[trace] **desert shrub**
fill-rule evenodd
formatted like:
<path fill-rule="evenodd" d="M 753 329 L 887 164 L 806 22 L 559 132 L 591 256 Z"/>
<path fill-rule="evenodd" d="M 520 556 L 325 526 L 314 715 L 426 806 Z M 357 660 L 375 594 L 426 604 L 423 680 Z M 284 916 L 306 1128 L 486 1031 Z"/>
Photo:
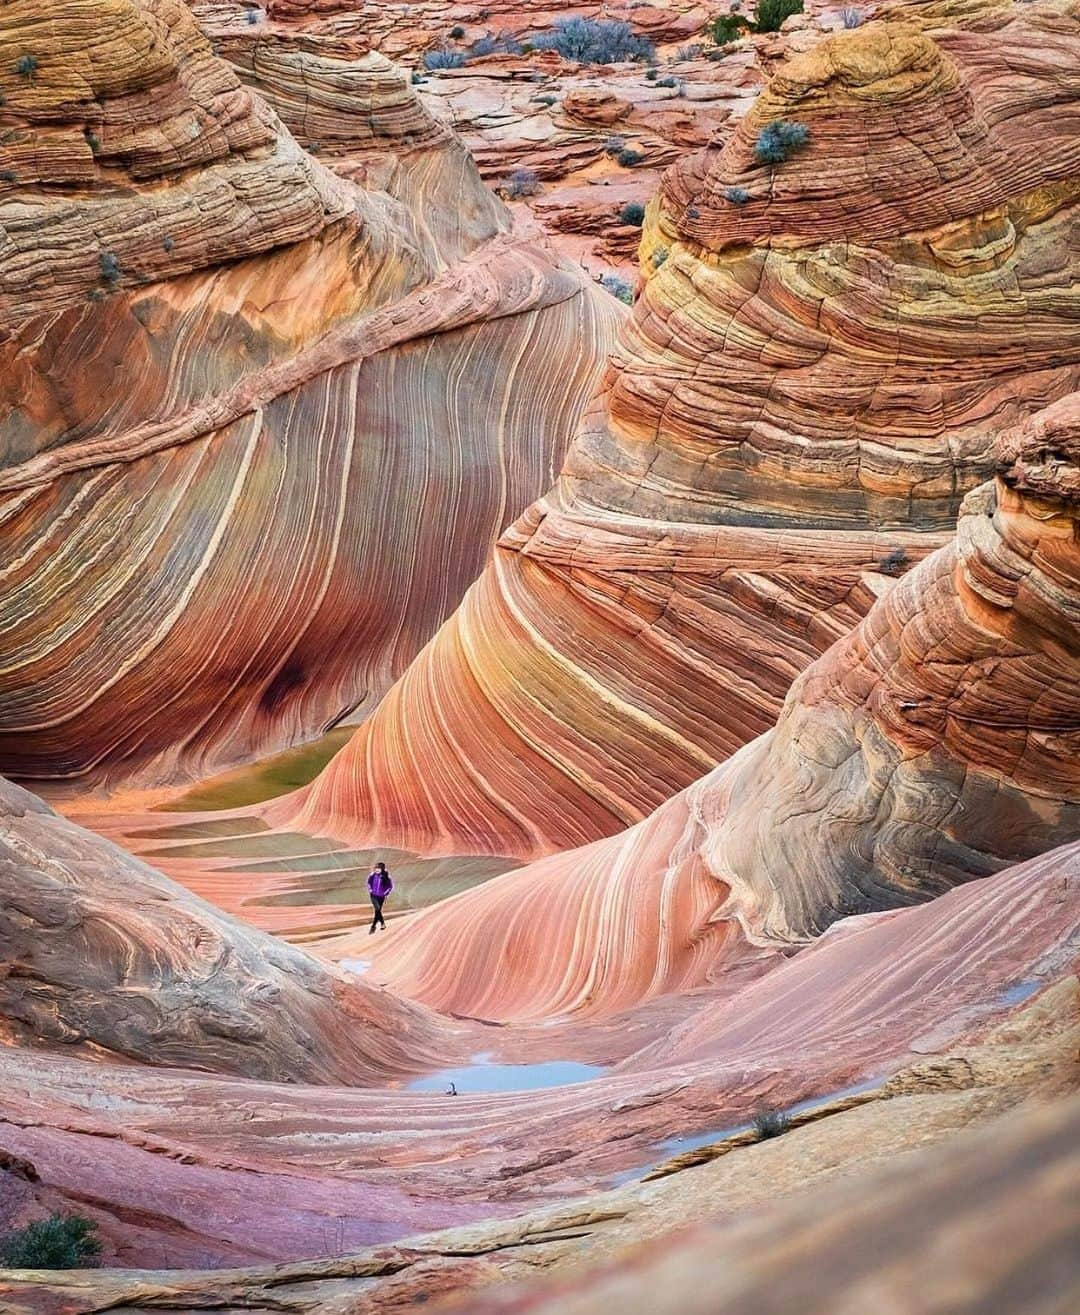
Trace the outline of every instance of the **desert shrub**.
<path fill-rule="evenodd" d="M 550 107 L 557 103 L 557 97 L 553 95 L 542 95 L 537 97 L 532 98 L 534 102 Z"/>
<path fill-rule="evenodd" d="M 657 68 L 649 68 L 644 75 L 647 81 L 656 81 L 659 75 Z"/>
<path fill-rule="evenodd" d="M 663 88 L 675 88 L 679 86 L 678 78 L 672 77 L 672 75 L 656 81 L 656 86 Z"/>
<path fill-rule="evenodd" d="M 36 57 L 31 54 L 25 54 L 15 61 L 14 69 L 17 74 L 31 79 L 38 67 L 38 61 Z"/>
<path fill-rule="evenodd" d="M 754 1116 L 753 1125 L 759 1136 L 762 1140 L 778 1137 L 790 1130 L 790 1119 L 785 1113 L 772 1109 L 763 1109 Z"/>
<path fill-rule="evenodd" d="M 804 9 L 803 0 L 759 0 L 755 14 L 755 30 L 760 33 L 777 32 L 787 18 L 794 14 L 802 13 Z"/>
<path fill-rule="evenodd" d="M 513 38 L 502 35 L 498 36 L 486 35 L 478 40 L 470 46 L 469 56 L 478 58 L 498 53 L 515 54 L 522 54 L 522 46 Z"/>
<path fill-rule="evenodd" d="M 863 14 L 860 9 L 852 7 L 844 7 L 840 12 L 842 22 L 845 29 L 854 29 L 860 27 L 863 21 Z"/>
<path fill-rule="evenodd" d="M 175 244 L 174 239 L 170 236 L 167 235 L 163 240 L 162 245 L 165 252 L 170 253 L 174 250 Z"/>
<path fill-rule="evenodd" d="M 77 1215 L 65 1216 L 55 1214 L 44 1220 L 37 1221 L 8 1234 L 0 1244 L 0 1263 L 5 1267 L 19 1269 L 66 1269 L 91 1267 L 97 1264 L 102 1247 L 96 1236 L 96 1226 L 91 1220 Z"/>
<path fill-rule="evenodd" d="M 617 156 L 626 146 L 626 140 L 624 136 L 614 135 L 607 138 L 603 148 L 606 155 L 613 156 Z"/>
<path fill-rule="evenodd" d="M 633 304 L 633 291 L 631 286 L 627 281 L 616 275 L 605 275 L 600 280 L 601 286 L 613 296 L 628 305 Z"/>
<path fill-rule="evenodd" d="M 449 35 L 451 39 L 459 40 L 465 37 L 465 31 L 464 27 L 457 25 L 450 30 Z"/>
<path fill-rule="evenodd" d="M 879 569 L 883 574 L 896 575 L 902 574 L 908 563 L 908 555 L 905 549 L 901 547 L 894 548 L 879 561 Z"/>
<path fill-rule="evenodd" d="M 17 176 L 14 170 L 9 169 L 0 170 L 0 181 L 8 183 L 15 183 Z"/>
<path fill-rule="evenodd" d="M 467 61 L 466 55 L 462 52 L 443 49 L 426 52 L 423 58 L 425 68 L 430 71 L 463 67 Z"/>
<path fill-rule="evenodd" d="M 251 9 L 246 12 L 245 18 L 248 25 L 257 25 L 261 18 L 261 12 L 257 9 Z"/>
<path fill-rule="evenodd" d="M 519 168 L 509 175 L 502 186 L 503 193 L 510 199 L 518 199 L 538 193 L 540 189 L 540 183 L 537 173 L 533 170 L 526 168 Z"/>
<path fill-rule="evenodd" d="M 605 64 L 634 61 L 649 61 L 655 58 L 655 48 L 648 39 L 635 34 L 630 24 L 622 21 L 571 18 L 558 20 L 550 31 L 534 38 L 534 48 L 554 50 L 563 57 L 580 63 Z"/>
<path fill-rule="evenodd" d="M 690 219 L 698 219 L 701 213 L 697 206 L 691 205 L 687 207 L 686 213 L 686 217 Z"/>
<path fill-rule="evenodd" d="M 117 256 L 111 252 L 102 252 L 99 257 L 99 266 L 102 279 L 109 284 L 116 284 L 122 276 L 122 270 Z"/>
<path fill-rule="evenodd" d="M 419 85 L 425 83 L 426 80 L 419 71 L 412 71 L 410 80 L 412 85 Z"/>
<path fill-rule="evenodd" d="M 633 167 L 641 163 L 645 158 L 643 154 L 631 148 L 622 148 L 615 157 L 618 164 L 624 167 Z"/>
<path fill-rule="evenodd" d="M 667 248 L 663 247 L 659 247 L 652 253 L 651 260 L 653 267 L 657 269 L 665 263 L 669 257 L 669 252 Z"/>
<path fill-rule="evenodd" d="M 803 123 L 778 119 L 772 121 L 759 132 L 754 147 L 754 154 L 759 163 L 775 164 L 784 161 L 794 151 L 805 145 L 809 137 L 809 129 Z"/>
<path fill-rule="evenodd" d="M 749 200 L 749 194 L 746 189 L 738 186 L 731 186 L 724 189 L 724 197 L 730 203 L 736 205 L 743 205 Z"/>
<path fill-rule="evenodd" d="M 705 52 L 705 48 L 703 44 L 695 42 L 684 46 L 679 49 L 677 53 L 677 58 L 681 61 L 690 61 L 700 58 Z"/>
<path fill-rule="evenodd" d="M 620 210 L 618 218 L 622 224 L 638 227 L 642 226 L 645 214 L 645 207 L 639 202 L 629 202 Z"/>
<path fill-rule="evenodd" d="M 717 45 L 725 45 L 741 38 L 750 30 L 750 24 L 742 15 L 734 14 L 716 16 L 706 28 L 706 32 Z"/>

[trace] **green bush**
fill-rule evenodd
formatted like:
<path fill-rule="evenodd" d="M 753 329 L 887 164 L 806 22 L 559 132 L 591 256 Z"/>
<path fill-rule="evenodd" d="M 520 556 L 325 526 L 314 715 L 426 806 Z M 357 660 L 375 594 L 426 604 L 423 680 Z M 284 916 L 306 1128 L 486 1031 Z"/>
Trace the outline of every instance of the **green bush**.
<path fill-rule="evenodd" d="M 775 164 L 784 161 L 792 152 L 804 146 L 809 139 L 809 129 L 803 123 L 778 119 L 772 121 L 760 130 L 754 146 L 754 154 L 760 164 Z"/>
<path fill-rule="evenodd" d="M 633 167 L 641 163 L 645 158 L 643 154 L 631 148 L 624 148 L 619 150 L 615 158 L 618 164 L 624 167 Z"/>
<path fill-rule="evenodd" d="M 724 193 L 725 199 L 730 203 L 736 205 L 741 205 L 746 203 L 749 198 L 749 194 L 745 188 L 735 186 L 725 188 Z"/>
<path fill-rule="evenodd" d="M 44 1220 L 37 1221 L 7 1235 L 0 1244 L 0 1262 L 4 1267 L 19 1269 L 66 1269 L 92 1267 L 97 1264 L 102 1249 L 100 1241 L 95 1237 L 96 1225 L 90 1220 L 78 1215 L 65 1216 L 55 1214 Z"/>
<path fill-rule="evenodd" d="M 802 13 L 804 9 L 803 0 L 759 0 L 756 10 L 754 27 L 758 33 L 777 32 L 787 18 L 794 14 Z"/>
<path fill-rule="evenodd" d="M 38 59 L 29 53 L 20 57 L 15 63 L 14 68 L 16 73 L 27 78 L 32 78 L 38 67 Z"/>
<path fill-rule="evenodd" d="M 705 28 L 706 32 L 717 45 L 725 45 L 738 40 L 750 30 L 750 24 L 746 18 L 738 14 L 719 15 Z"/>
<path fill-rule="evenodd" d="M 459 25 L 452 28 L 449 33 L 450 38 L 457 40 L 464 38 L 465 34 L 465 28 Z"/>
<path fill-rule="evenodd" d="M 645 214 L 645 208 L 641 203 L 632 202 L 625 205 L 621 210 L 618 217 L 622 224 L 638 227 L 642 226 Z"/>
<path fill-rule="evenodd" d="M 669 252 L 667 248 L 663 247 L 659 247 L 652 253 L 651 262 L 654 268 L 658 268 L 664 264 L 669 257 Z"/>

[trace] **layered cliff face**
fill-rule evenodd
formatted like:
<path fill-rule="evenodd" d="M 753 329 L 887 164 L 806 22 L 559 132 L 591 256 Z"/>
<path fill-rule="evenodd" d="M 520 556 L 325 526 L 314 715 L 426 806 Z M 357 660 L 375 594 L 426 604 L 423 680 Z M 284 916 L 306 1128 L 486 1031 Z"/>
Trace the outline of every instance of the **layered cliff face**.
<path fill-rule="evenodd" d="M 385 1080 L 388 1073 L 414 1071 L 445 1056 L 452 1041 L 448 1029 L 420 1008 L 392 999 L 288 945 L 225 916 L 110 843 L 62 819 L 31 793 L 0 779 L 0 1036 L 8 1046 L 27 1046 L 94 1058 L 124 1059 L 280 1082 L 327 1082 L 362 1085 Z"/>
<path fill-rule="evenodd" d="M 1000 436 L 997 480 L 970 493 L 964 504 L 955 542 L 934 553 L 881 598 L 865 620 L 797 678 L 777 725 L 625 835 L 540 861 L 421 914 L 379 948 L 379 969 L 397 988 L 446 1010 L 499 1019 L 545 1017 L 577 1010 L 607 1014 L 666 993 L 719 981 L 737 965 L 768 958 L 814 938 L 844 915 L 916 904 L 1080 833 L 1080 396 L 1076 393 Z"/>
<path fill-rule="evenodd" d="M 611 337 L 620 308 L 509 221 L 453 139 L 414 104 L 405 74 L 374 55 L 319 50 L 315 72 L 340 73 L 347 96 L 367 105 L 368 137 L 347 117 L 349 180 L 307 154 L 212 48 L 178 0 L 66 1 L 62 17 L 36 0 L 8 6 L 0 30 L 6 132 L 0 198 L 0 388 L 0 537 L 4 559 L 0 606 L 5 661 L 0 683 L 0 763 L 24 778 L 151 784 L 203 774 L 313 736 L 346 714 L 375 702 L 477 576 L 494 536 L 549 483 Z"/>
<path fill-rule="evenodd" d="M 495 853 L 527 858 L 591 840 L 634 823 L 773 723 L 793 676 L 850 629 L 895 575 L 945 540 L 964 494 L 990 471 L 990 433 L 1075 387 L 1080 348 L 1074 231 L 1077 165 L 1074 124 L 1076 32 L 1052 29 L 1047 78 L 1002 80 L 1001 34 L 961 33 L 955 58 L 910 25 L 867 24 L 790 60 L 724 148 L 675 167 L 651 211 L 640 254 L 647 283 L 554 489 L 504 535 L 486 572 L 358 736 L 305 795 L 272 811 L 273 819 L 308 830 L 432 853 Z M 759 135 L 776 121 L 802 126 L 784 160 L 759 161 Z M 1021 25 L 1009 38 L 1028 53 L 1042 30 Z"/>

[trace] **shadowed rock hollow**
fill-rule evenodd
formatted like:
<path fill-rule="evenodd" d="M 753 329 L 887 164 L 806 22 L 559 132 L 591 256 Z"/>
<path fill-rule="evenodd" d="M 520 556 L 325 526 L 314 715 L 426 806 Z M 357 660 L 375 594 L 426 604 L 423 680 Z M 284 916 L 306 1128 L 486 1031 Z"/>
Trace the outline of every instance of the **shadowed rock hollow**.
<path fill-rule="evenodd" d="M 872 24 L 831 38 L 785 64 L 725 146 L 676 165 L 651 208 L 640 252 L 646 283 L 554 488 L 502 537 L 486 572 L 354 740 L 304 795 L 285 801 L 271 817 L 309 831 L 438 854 L 487 852 L 527 858 L 591 840 L 636 822 L 773 723 L 793 676 L 853 626 L 898 573 L 944 541 L 965 494 L 991 471 L 991 433 L 1075 388 L 1080 354 L 1074 231 L 1078 169 L 1075 99 L 1076 31 L 1018 17 L 1002 32 L 954 34 L 952 54 L 910 25 Z M 757 161 L 758 133 L 778 118 L 805 125 L 808 140 L 779 163 Z M 1046 75 L 1007 77 L 1006 41 Z"/>

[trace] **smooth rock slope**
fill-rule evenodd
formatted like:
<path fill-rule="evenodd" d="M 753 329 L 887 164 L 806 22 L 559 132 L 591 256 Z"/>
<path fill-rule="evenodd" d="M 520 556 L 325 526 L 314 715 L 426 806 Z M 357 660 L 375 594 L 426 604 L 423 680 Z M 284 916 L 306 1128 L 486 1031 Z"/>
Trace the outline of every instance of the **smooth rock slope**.
<path fill-rule="evenodd" d="M 527 866 L 406 920 L 378 946 L 378 966 L 396 988 L 443 1009 L 495 1019 L 547 1017 L 572 1011 L 612 1012 L 651 997 L 715 980 L 749 954 L 784 951 L 823 933 L 838 917 L 913 904 L 1047 850 L 1080 832 L 1080 396 L 1076 393 L 1000 436 L 997 480 L 967 495 L 954 542 L 927 558 L 881 598 L 863 621 L 796 679 L 777 725 L 625 834 Z"/>

